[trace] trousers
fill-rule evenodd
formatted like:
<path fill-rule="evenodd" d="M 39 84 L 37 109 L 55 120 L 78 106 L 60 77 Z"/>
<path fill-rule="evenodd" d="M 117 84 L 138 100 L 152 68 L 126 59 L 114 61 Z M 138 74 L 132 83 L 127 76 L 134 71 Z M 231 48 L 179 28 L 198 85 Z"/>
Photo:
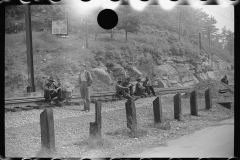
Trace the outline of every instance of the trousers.
<path fill-rule="evenodd" d="M 147 94 L 150 95 L 150 90 L 155 97 L 155 92 L 152 86 L 146 86 L 146 88 L 145 92 L 149 93 Z"/>
<path fill-rule="evenodd" d="M 84 103 L 84 110 L 90 110 L 90 97 L 89 90 L 87 82 L 83 81 L 82 83 L 81 81 L 80 87 L 80 91 L 82 99 Z"/>
<path fill-rule="evenodd" d="M 52 100 L 53 98 L 58 97 L 58 99 L 59 101 L 62 97 L 62 90 L 60 87 L 57 91 L 53 91 L 45 90 L 44 93 L 44 98 L 48 100 Z"/>

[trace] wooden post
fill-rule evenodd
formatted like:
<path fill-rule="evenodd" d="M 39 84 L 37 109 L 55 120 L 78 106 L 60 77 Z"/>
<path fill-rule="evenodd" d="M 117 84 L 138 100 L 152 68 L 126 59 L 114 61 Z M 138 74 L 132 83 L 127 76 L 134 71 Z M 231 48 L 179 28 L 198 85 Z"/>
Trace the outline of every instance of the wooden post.
<path fill-rule="evenodd" d="M 198 92 L 194 91 L 192 93 L 191 91 L 190 100 L 190 109 L 191 115 L 197 116 L 198 115 L 198 111 L 197 98 L 197 93 Z"/>
<path fill-rule="evenodd" d="M 137 124 L 136 115 L 136 111 L 134 99 L 132 96 L 131 98 L 129 98 L 127 102 L 125 104 L 126 114 L 127 122 L 127 126 L 131 131 L 136 132 L 137 130 Z"/>
<path fill-rule="evenodd" d="M 162 123 L 163 121 L 162 114 L 162 110 L 161 97 L 160 96 L 158 97 L 153 101 L 153 105 L 154 119 L 154 123 Z"/>
<path fill-rule="evenodd" d="M 32 40 L 32 36 L 31 19 L 31 12 L 30 5 L 26 5 L 25 8 L 25 18 L 26 37 L 27 53 L 27 61 L 28 71 L 27 69 L 28 73 L 28 81 L 31 87 L 31 92 L 35 92 L 34 75 L 33 58 Z"/>
<path fill-rule="evenodd" d="M 206 108 L 207 110 L 212 109 L 212 92 L 210 87 L 209 89 L 205 91 L 205 102 Z"/>
<path fill-rule="evenodd" d="M 55 139 L 54 126 L 53 109 L 51 108 L 47 108 L 49 109 L 45 109 L 40 115 L 40 119 L 41 133 L 41 140 L 42 148 L 43 150 L 47 149 L 51 151 L 55 151 Z"/>
<path fill-rule="evenodd" d="M 102 106 L 100 101 L 96 101 L 95 104 L 95 122 L 90 122 L 90 128 L 89 132 L 90 134 L 89 138 L 91 139 L 92 138 L 101 138 L 101 125 L 102 121 L 101 116 L 101 110 Z"/>
<path fill-rule="evenodd" d="M 181 113 L 182 115 L 181 106 L 181 94 L 179 93 L 175 95 L 174 98 L 174 118 L 180 120 L 181 120 Z"/>

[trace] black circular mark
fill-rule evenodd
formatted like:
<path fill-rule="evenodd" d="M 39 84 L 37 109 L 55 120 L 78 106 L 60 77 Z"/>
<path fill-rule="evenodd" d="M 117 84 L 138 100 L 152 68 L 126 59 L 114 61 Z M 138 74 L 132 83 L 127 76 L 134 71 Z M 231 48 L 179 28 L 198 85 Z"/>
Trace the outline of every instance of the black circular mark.
<path fill-rule="evenodd" d="M 120 1 L 118 0 L 112 0 L 110 1 L 116 2 Z"/>
<path fill-rule="evenodd" d="M 105 9 L 101 11 L 98 15 L 97 19 L 99 26 L 103 28 L 104 29 L 108 30 L 113 28 L 117 25 L 118 21 L 118 16 L 115 11 L 114 11 L 110 9 Z"/>
<path fill-rule="evenodd" d="M 82 0 L 83 2 L 87 2 L 91 0 Z"/>
<path fill-rule="evenodd" d="M 208 158 L 199 158 L 199 160 L 211 160 Z"/>
<path fill-rule="evenodd" d="M 151 158 L 142 158 L 139 160 L 151 160 Z"/>
<path fill-rule="evenodd" d="M 62 0 L 50 0 L 51 3 L 57 3 L 61 1 Z"/>
<path fill-rule="evenodd" d="M 229 160 L 239 160 L 239 158 L 235 157 L 231 157 L 233 158 L 229 158 Z"/>

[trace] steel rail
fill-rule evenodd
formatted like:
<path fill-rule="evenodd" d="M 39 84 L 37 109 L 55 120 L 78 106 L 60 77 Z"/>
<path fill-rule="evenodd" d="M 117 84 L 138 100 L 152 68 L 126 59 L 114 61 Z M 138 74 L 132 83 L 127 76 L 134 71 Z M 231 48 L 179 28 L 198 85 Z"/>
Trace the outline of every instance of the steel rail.
<path fill-rule="evenodd" d="M 45 101 L 44 97 L 20 97 L 22 98 L 18 98 L 14 99 L 14 98 L 5 99 L 5 105 L 16 104 L 25 103 L 40 102 Z M 182 92 L 186 92 L 194 88 L 192 87 L 172 87 L 170 88 L 154 88 L 155 92 L 158 93 L 162 94 L 171 93 Z M 115 93 L 115 91 L 112 91 L 108 92 L 97 92 L 93 93 L 90 97 L 90 99 L 98 99 L 106 97 L 112 97 Z M 79 99 L 81 98 L 80 94 L 76 94 L 72 96 L 72 99 Z"/>

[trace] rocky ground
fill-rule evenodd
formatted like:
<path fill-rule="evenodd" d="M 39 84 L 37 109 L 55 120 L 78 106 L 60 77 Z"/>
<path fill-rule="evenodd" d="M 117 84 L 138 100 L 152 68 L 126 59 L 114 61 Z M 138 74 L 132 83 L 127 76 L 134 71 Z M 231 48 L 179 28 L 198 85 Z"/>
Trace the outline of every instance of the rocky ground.
<path fill-rule="evenodd" d="M 89 140 L 89 123 L 95 121 L 95 112 L 93 104 L 91 104 L 91 111 L 87 113 L 81 111 L 83 106 L 66 106 L 62 108 L 53 108 L 54 117 L 56 153 L 48 154 L 41 151 L 41 138 L 39 121 L 42 110 L 34 110 L 22 112 L 9 112 L 5 113 L 5 145 L 6 157 L 91 157 L 123 157 L 126 155 L 134 154 L 151 147 L 163 145 L 169 140 L 180 137 L 183 135 L 188 134 L 205 127 L 213 124 L 218 121 L 235 116 L 233 109 L 228 109 L 221 106 L 216 103 L 217 99 L 213 99 L 213 107 L 211 111 L 204 110 L 205 104 L 204 99 L 198 99 L 199 116 L 190 116 L 190 105 L 189 98 L 182 98 L 182 111 L 183 117 L 181 121 L 174 120 L 173 115 L 173 95 L 162 96 L 163 112 L 163 116 L 164 122 L 169 122 L 171 126 L 167 131 L 153 125 L 153 112 L 152 103 L 154 97 L 140 99 L 136 101 L 137 120 L 139 137 L 134 139 L 126 125 L 125 101 L 112 102 L 103 103 L 102 112 L 102 140 L 96 142 Z"/>

